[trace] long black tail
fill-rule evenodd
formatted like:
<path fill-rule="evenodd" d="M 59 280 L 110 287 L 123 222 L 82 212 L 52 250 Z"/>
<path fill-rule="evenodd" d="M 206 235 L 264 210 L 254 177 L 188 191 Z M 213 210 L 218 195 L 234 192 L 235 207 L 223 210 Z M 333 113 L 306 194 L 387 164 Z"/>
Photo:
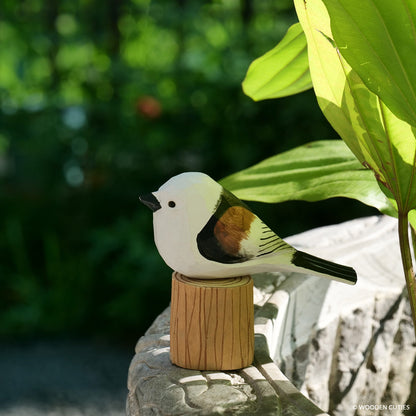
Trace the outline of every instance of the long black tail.
<path fill-rule="evenodd" d="M 357 279 L 357 274 L 353 268 L 335 263 L 322 259 L 301 251 L 296 251 L 292 258 L 292 262 L 295 266 L 310 270 L 317 273 L 343 282 L 352 285 L 356 283 Z"/>

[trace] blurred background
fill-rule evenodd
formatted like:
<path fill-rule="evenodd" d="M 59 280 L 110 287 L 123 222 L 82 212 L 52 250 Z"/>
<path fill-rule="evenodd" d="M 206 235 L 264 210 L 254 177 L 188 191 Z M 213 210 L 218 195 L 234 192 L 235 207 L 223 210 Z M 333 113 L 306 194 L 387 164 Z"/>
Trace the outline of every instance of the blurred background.
<path fill-rule="evenodd" d="M 291 0 L 225 0 L 221 1 L 161 0 L 21 0 L 2 0 L 0 8 L 0 338 L 5 342 L 30 342 L 34 340 L 78 339 L 115 344 L 132 355 L 135 342 L 160 312 L 170 303 L 170 271 L 160 258 L 153 243 L 151 212 L 137 201 L 139 194 L 155 190 L 171 176 L 189 170 L 203 171 L 218 179 L 275 154 L 312 140 L 336 138 L 336 134 L 323 117 L 311 91 L 283 99 L 255 103 L 243 94 L 240 84 L 251 61 L 276 45 L 296 18 Z M 350 200 L 332 200 L 319 203 L 293 202 L 276 205 L 251 204 L 282 237 L 315 227 L 375 213 L 372 209 Z"/>

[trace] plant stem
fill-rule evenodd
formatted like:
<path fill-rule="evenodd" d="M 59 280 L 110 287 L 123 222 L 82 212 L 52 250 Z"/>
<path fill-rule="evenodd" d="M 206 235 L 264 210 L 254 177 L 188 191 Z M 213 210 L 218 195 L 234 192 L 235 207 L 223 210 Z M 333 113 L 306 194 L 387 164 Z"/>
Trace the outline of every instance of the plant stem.
<path fill-rule="evenodd" d="M 410 248 L 409 237 L 408 232 L 409 234 L 408 214 L 399 211 L 398 222 L 398 226 L 400 246 L 402 260 L 408 293 L 411 307 L 413 321 L 415 333 L 416 337 L 416 282 L 414 273 Z"/>

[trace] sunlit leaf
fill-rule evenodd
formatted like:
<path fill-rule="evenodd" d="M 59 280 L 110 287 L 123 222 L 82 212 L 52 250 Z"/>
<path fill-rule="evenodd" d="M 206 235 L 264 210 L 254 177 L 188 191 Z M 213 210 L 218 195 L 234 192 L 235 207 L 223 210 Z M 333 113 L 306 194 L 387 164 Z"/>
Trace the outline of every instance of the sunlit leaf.
<path fill-rule="evenodd" d="M 353 152 L 361 162 L 366 161 L 360 147 L 356 140 L 356 135 L 351 123 L 349 110 L 342 105 L 344 97 L 344 92 L 346 81 L 345 73 L 338 56 L 335 51 L 334 46 L 330 41 L 332 38 L 329 17 L 325 7 L 322 1 L 304 2 L 304 0 L 294 0 L 297 14 L 307 39 L 308 49 L 309 66 L 314 89 L 320 107 L 325 116 L 337 132 L 346 142 Z"/>
<path fill-rule="evenodd" d="M 314 88 L 322 111 L 362 164 L 373 170 L 380 183 L 384 184 L 397 202 L 399 210 L 407 211 L 416 207 L 415 165 L 416 140 L 413 129 L 409 124 L 395 116 L 380 99 L 380 98 L 369 90 L 360 77 L 349 65 L 337 50 L 333 41 L 328 14 L 321 0 L 310 1 L 305 4 L 302 0 L 295 0 L 299 19 L 304 28 L 308 41 L 309 60 Z"/>
<path fill-rule="evenodd" d="M 356 73 L 351 70 L 347 77 L 349 92 L 345 99 L 345 104 L 351 112 L 351 120 L 363 153 L 368 161 L 368 165 L 375 171 L 378 179 L 390 190 L 398 204 L 399 209 L 405 212 L 416 207 L 416 174 L 415 170 L 416 144 L 414 129 L 406 122 L 395 116 L 380 99 L 366 88 Z M 354 119 L 354 112 L 357 116 Z"/>
<path fill-rule="evenodd" d="M 408 217 L 410 225 L 411 225 L 415 233 L 416 231 L 416 210 L 411 210 L 409 213 Z M 416 244 L 416 242 L 413 243 Z"/>
<path fill-rule="evenodd" d="M 307 51 L 306 39 L 300 24 L 296 23 L 290 27 L 285 36 L 277 46 L 251 63 L 243 83 L 243 89 L 246 95 L 256 101 L 287 96 L 304 91 L 312 87 L 309 70 Z"/>
<path fill-rule="evenodd" d="M 395 115 L 415 126 L 416 126 L 416 73 L 415 69 L 416 55 L 416 2 L 412 0 L 393 1 L 389 0 L 323 0 L 328 10 L 331 20 L 331 26 L 335 41 L 343 56 L 351 66 L 358 74 L 369 89 L 380 97 Z"/>
<path fill-rule="evenodd" d="M 345 144 L 338 140 L 318 141 L 307 144 L 269 158 L 249 168 L 222 179 L 222 185 L 237 195 L 240 199 L 273 203 L 294 200 L 316 201 L 336 197 L 345 197 L 355 199 L 389 214 L 394 216 L 394 210 L 380 189 L 373 173 L 363 168 Z"/>

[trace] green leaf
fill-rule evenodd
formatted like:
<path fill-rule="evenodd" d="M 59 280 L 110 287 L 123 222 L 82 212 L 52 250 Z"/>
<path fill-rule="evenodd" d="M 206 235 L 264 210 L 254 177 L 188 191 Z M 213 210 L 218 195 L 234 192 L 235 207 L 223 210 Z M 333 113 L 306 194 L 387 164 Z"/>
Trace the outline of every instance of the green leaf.
<path fill-rule="evenodd" d="M 244 93 L 256 101 L 293 95 L 306 90 L 312 87 L 310 76 L 305 36 L 299 22 L 290 27 L 285 36 L 276 47 L 254 61 L 250 66 L 242 85 Z"/>
<path fill-rule="evenodd" d="M 351 71 L 347 76 L 349 93 L 345 98 L 346 105 L 351 111 L 351 118 L 353 127 L 357 134 L 357 139 L 369 167 L 376 173 L 377 179 L 387 187 L 397 202 L 399 211 L 407 212 L 416 206 L 416 140 L 412 126 L 395 116 L 381 100 L 364 86 L 361 80 L 355 72 Z M 357 114 L 355 119 L 353 113 Z"/>
<path fill-rule="evenodd" d="M 227 189 L 234 192 L 240 199 L 273 203 L 294 200 L 316 201 L 334 197 L 344 197 L 356 199 L 381 211 L 390 215 L 396 215 L 394 210 L 380 189 L 373 173 L 363 168 L 344 143 L 338 140 L 312 142 L 269 158 L 249 168 L 224 178 L 220 183 Z"/>
<path fill-rule="evenodd" d="M 410 224 L 415 231 L 416 233 L 416 210 L 411 210 L 408 217 L 409 221 Z M 414 246 L 416 249 L 416 245 Z M 416 244 L 416 243 L 415 241 L 414 244 Z"/>
<path fill-rule="evenodd" d="M 377 94 L 395 115 L 416 127 L 416 73 L 415 69 L 416 57 L 416 2 L 412 0 L 393 1 L 389 0 L 323 0 L 328 10 L 331 20 L 331 26 L 335 41 L 341 53 L 349 64 L 358 74 L 365 84 L 373 93 Z"/>
<path fill-rule="evenodd" d="M 345 140 L 347 144 L 359 160 L 364 163 L 365 159 L 360 146 L 357 142 L 357 137 L 352 125 L 349 109 L 343 105 L 344 97 L 344 91 L 346 84 L 346 76 L 338 55 L 331 41 L 332 37 L 329 18 L 327 11 L 322 1 L 304 2 L 304 0 L 294 0 L 297 14 L 307 39 L 309 66 L 314 89 L 320 107 L 325 116 L 340 136 Z"/>
<path fill-rule="evenodd" d="M 393 196 L 397 203 L 399 210 L 405 212 L 416 207 L 416 174 L 415 170 L 416 148 L 416 141 L 413 128 L 409 124 L 395 116 L 380 99 L 380 98 L 369 90 L 360 77 L 349 65 L 333 45 L 331 32 L 328 13 L 320 0 L 309 1 L 305 4 L 303 0 L 295 0 L 296 9 L 308 41 L 308 52 L 313 85 L 321 108 L 324 114 L 363 165 L 373 170 L 379 182 L 385 186 L 387 196 Z"/>

